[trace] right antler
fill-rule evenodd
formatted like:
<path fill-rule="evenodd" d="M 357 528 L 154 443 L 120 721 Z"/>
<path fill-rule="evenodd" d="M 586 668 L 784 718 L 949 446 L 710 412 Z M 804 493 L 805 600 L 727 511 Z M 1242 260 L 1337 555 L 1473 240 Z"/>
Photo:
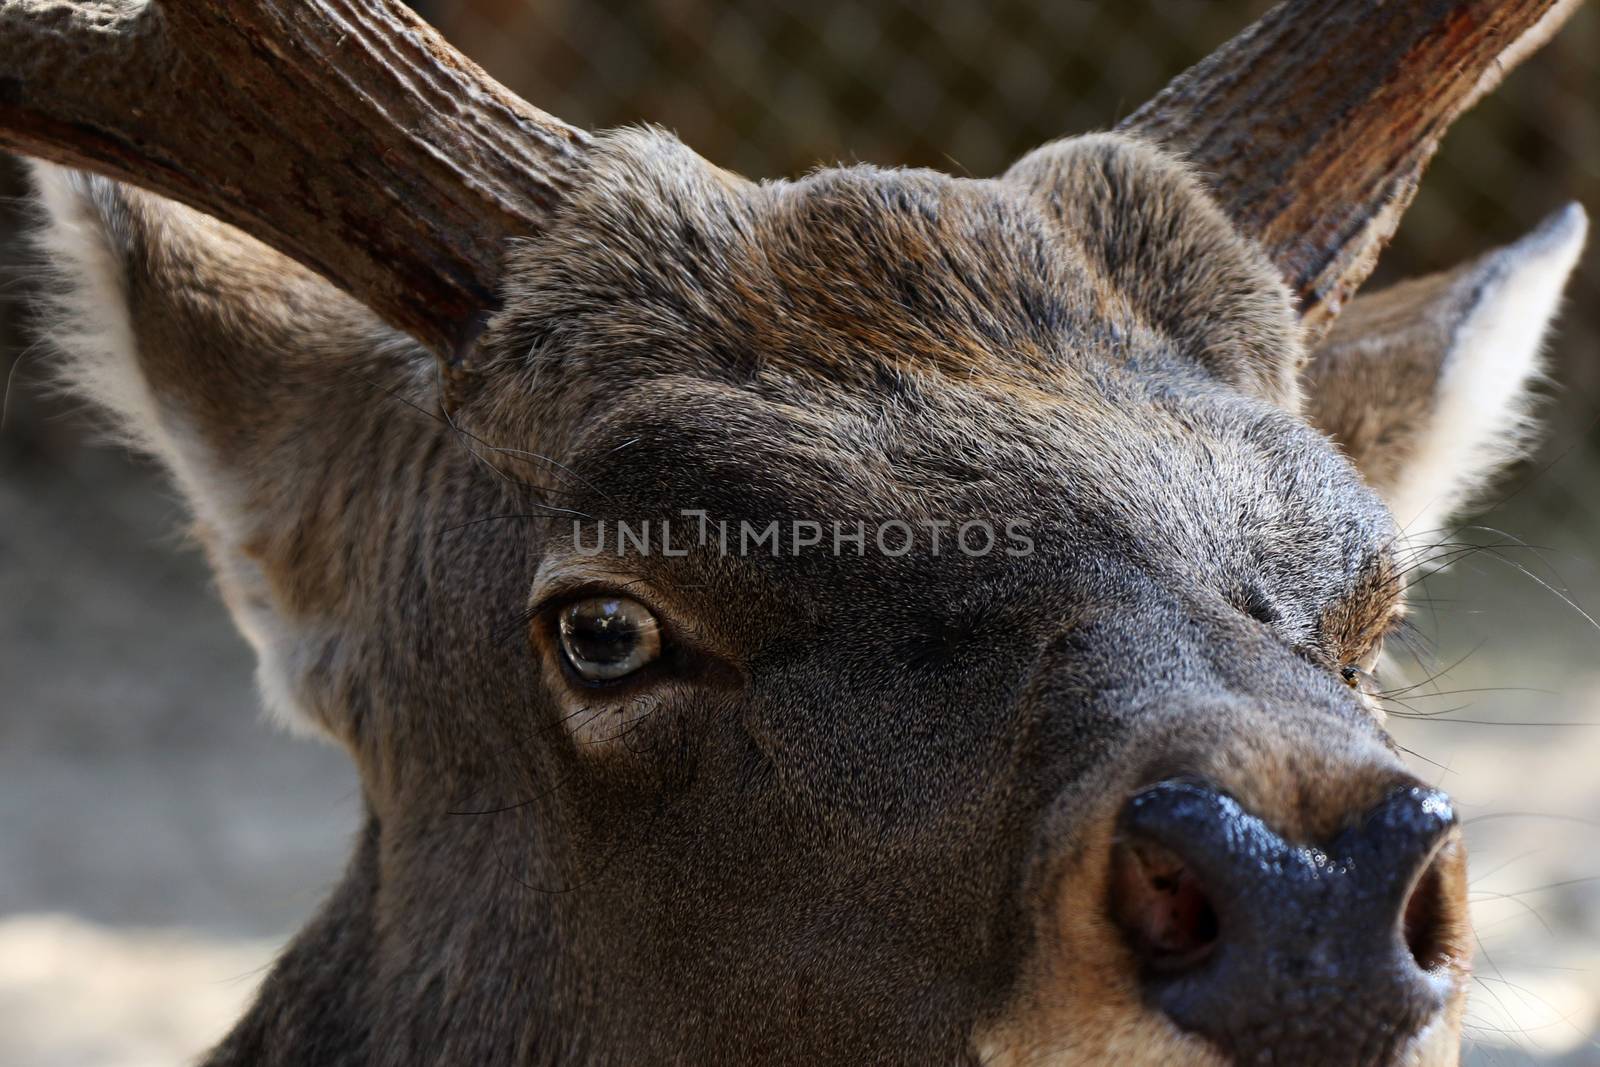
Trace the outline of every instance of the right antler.
<path fill-rule="evenodd" d="M 1221 205 L 1243 232 L 1259 240 L 1299 298 L 1301 316 L 1312 340 L 1322 333 L 1368 275 L 1417 189 L 1419 178 L 1450 124 L 1555 32 L 1580 5 L 1578 0 L 1287 0 L 1178 78 L 1119 127 L 1181 151 L 1209 180 Z"/>
<path fill-rule="evenodd" d="M 129 180 L 233 224 L 324 275 L 456 367 L 495 301 L 506 239 L 537 233 L 583 167 L 588 136 L 519 100 L 455 50 L 398 0 L 78 0 L 0 0 L 0 147 Z"/>

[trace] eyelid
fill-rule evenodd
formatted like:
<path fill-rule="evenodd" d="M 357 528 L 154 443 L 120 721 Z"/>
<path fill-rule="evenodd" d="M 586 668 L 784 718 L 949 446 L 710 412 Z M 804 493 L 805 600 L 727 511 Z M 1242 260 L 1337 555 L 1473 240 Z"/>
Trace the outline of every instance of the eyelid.
<path fill-rule="evenodd" d="M 530 585 L 529 617 L 545 612 L 558 603 L 590 596 L 624 596 L 637 600 L 662 619 L 683 619 L 685 615 L 677 599 L 638 573 L 606 566 L 607 560 L 563 553 L 547 557 L 536 572 Z"/>
<path fill-rule="evenodd" d="M 590 578 L 558 583 L 542 593 L 529 607 L 527 614 L 530 619 L 536 619 L 548 615 L 557 609 L 572 603 L 588 599 L 630 599 L 638 602 L 660 621 L 668 617 L 652 601 L 646 591 L 629 589 L 627 585 Z"/>

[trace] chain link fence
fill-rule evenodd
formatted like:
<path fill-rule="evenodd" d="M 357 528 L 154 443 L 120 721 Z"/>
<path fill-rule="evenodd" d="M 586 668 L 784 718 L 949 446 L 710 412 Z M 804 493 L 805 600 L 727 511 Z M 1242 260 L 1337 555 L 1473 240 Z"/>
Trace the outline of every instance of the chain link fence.
<path fill-rule="evenodd" d="M 291 842 L 273 838 L 273 861 L 248 849 L 312 790 L 305 771 L 283 771 L 296 797 L 277 796 L 261 767 L 312 767 L 332 781 L 327 754 L 275 748 L 206 716 L 210 707 L 247 716 L 249 674 L 234 641 L 212 668 L 138 621 L 155 592 L 87 621 L 93 587 L 144 589 L 123 575 L 149 564 L 119 547 L 133 528 L 149 539 L 173 517 L 147 470 L 82 446 L 81 417 L 37 388 L 44 374 L 26 343 L 29 273 L 14 236 L 21 175 L 0 159 L 0 372 L 9 382 L 0 456 L 0 671 L 0 738 L 16 755 L 0 798 L 27 821 L 0 828 L 0 939 L 6 914 L 65 908 L 112 926 L 188 923 L 222 940 L 286 932 L 316 900 L 311 892 L 252 911 L 238 879 L 275 861 L 285 883 L 317 887 L 335 873 L 345 822 Z M 515 93 L 587 129 L 646 122 L 667 127 L 711 161 L 755 177 L 784 177 L 839 160 L 920 166 L 976 176 L 994 174 L 1032 146 L 1060 135 L 1106 128 L 1269 7 L 1263 0 L 868 0 L 420 0 L 415 6 Z M 1484 821 L 1506 834 L 1473 841 L 1483 955 L 1470 1023 L 1472 1063 L 1570 1065 L 1600 1063 L 1600 899 L 1595 832 L 1573 829 L 1600 817 L 1597 635 L 1583 612 L 1600 601 L 1600 482 L 1600 257 L 1591 241 L 1551 353 L 1547 444 L 1516 476 L 1483 524 L 1559 550 L 1499 567 L 1463 565 L 1425 599 L 1441 663 L 1456 664 L 1450 688 L 1480 690 L 1471 719 L 1497 725 L 1559 719 L 1560 731 L 1472 729 L 1460 715 L 1396 724 L 1404 746 L 1472 811 L 1544 810 L 1561 817 L 1547 840 L 1515 823 Z M 1451 131 L 1372 286 L 1446 267 L 1522 234 L 1569 199 L 1600 212 L 1600 11 L 1594 3 Z M 82 826 L 141 809 L 143 776 L 127 773 L 130 750 L 158 752 L 181 734 L 184 760 L 148 775 L 193 783 L 200 795 L 238 794 L 239 766 L 256 767 L 250 827 L 218 816 L 202 855 L 194 844 L 142 845 L 103 867 L 94 894 L 80 892 Z M 186 635 L 225 627 L 197 563 L 161 580 L 159 602 Z M 119 729 L 109 741 L 94 724 L 112 712 L 97 698 L 73 707 L 57 679 L 91 661 L 118 692 Z M 73 822 L 69 795 L 32 784 L 55 760 L 78 771 L 85 821 Z M 0 1061 L 104 1064 L 146 1062 L 114 1053 L 29 1057 L 0 1038 Z M 168 1049 L 190 1054 L 216 1035 L 192 1030 Z M 94 793 L 96 780 L 121 781 L 117 797 Z M 7 1018 L 5 976 L 0 967 L 0 1020 Z"/>

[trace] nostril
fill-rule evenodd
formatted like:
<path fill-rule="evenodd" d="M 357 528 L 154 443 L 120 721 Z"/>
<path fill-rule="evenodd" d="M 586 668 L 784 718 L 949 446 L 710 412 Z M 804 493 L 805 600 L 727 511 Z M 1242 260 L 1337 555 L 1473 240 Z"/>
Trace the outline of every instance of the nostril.
<path fill-rule="evenodd" d="M 1423 971 L 1434 971 L 1449 963 L 1453 955 L 1447 932 L 1447 907 L 1443 856 L 1435 855 L 1412 889 L 1402 913 L 1402 933 L 1411 957 Z"/>
<path fill-rule="evenodd" d="M 1115 844 L 1112 858 L 1111 909 L 1116 922 L 1143 965 L 1152 972 L 1169 973 L 1190 969 L 1207 959 L 1218 941 L 1220 926 L 1217 913 L 1197 873 L 1173 851 L 1151 841 L 1123 840 Z"/>
<path fill-rule="evenodd" d="M 1319 845 L 1289 840 L 1229 796 L 1203 782 L 1170 780 L 1146 787 L 1130 797 L 1118 814 L 1109 854 L 1107 911 L 1133 952 L 1144 997 L 1180 1029 L 1206 1037 L 1239 1062 L 1325 1063 L 1330 1040 L 1352 1042 L 1361 1062 L 1388 1061 L 1371 1050 L 1397 1048 L 1436 1019 L 1459 980 L 1455 963 L 1464 957 L 1465 862 L 1447 797 L 1419 786 L 1402 787 Z"/>

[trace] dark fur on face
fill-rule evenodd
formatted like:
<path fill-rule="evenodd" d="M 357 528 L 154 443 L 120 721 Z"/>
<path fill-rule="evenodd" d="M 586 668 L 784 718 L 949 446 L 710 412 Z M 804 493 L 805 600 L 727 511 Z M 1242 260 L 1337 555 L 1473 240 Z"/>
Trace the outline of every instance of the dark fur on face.
<path fill-rule="evenodd" d="M 425 355 L 314 277 L 228 229 L 129 189 L 41 173 L 61 255 L 126 316 L 65 339 L 81 380 L 172 468 L 192 499 L 222 586 L 282 706 L 347 746 L 360 767 L 370 816 L 345 883 L 281 962 L 213 1064 L 1038 1064 L 1217 1061 L 1217 1048 L 1179 1030 L 1145 1002 L 1128 944 L 1106 920 L 1113 821 L 1130 792 L 1162 778 L 1210 781 L 1292 842 L 1328 841 L 1407 776 L 1346 669 L 1369 664 L 1399 606 L 1393 518 L 1345 455 L 1300 416 L 1303 344 L 1285 287 L 1180 164 L 1150 146 L 1108 135 L 1051 144 L 990 182 L 863 167 L 822 171 L 795 183 L 754 184 L 710 166 L 665 134 L 631 130 L 601 138 L 591 175 L 550 232 L 515 249 L 503 309 L 485 336 L 483 370 L 449 419 L 431 418 L 437 387 Z M 603 521 L 682 523 L 687 509 L 727 524 L 814 521 L 1024 524 L 1032 551 L 860 550 L 584 554 L 574 535 Z M 551 626 L 564 600 L 600 591 L 639 599 L 661 619 L 668 653 L 637 678 L 586 688 L 562 664 Z M 1317 988 L 1295 1027 L 1237 1055 L 1332 1066 L 1374 1058 L 1336 1039 L 1362 1021 L 1338 990 Z M 1437 344 L 1408 349 L 1427 369 L 1395 379 L 1440 384 Z M 1343 434 L 1350 404 L 1313 397 L 1326 429 Z M 1361 465 L 1393 473 L 1375 444 Z"/>
<path fill-rule="evenodd" d="M 599 176 L 552 235 L 519 250 L 507 309 L 490 330 L 494 361 L 463 420 L 477 435 L 526 458 L 514 470 L 593 519 L 667 518 L 688 508 L 725 520 L 1024 518 L 1035 533 L 1031 557 L 831 556 L 604 560 L 603 585 L 639 592 L 725 670 L 574 708 L 559 676 L 542 679 L 543 736 L 560 738 L 563 715 L 614 716 L 623 739 L 556 758 L 580 855 L 616 854 L 581 894 L 593 911 L 562 928 L 579 955 L 630 995 L 594 1006 L 590 1029 L 691 1062 L 957 1062 L 971 1051 L 974 1028 L 1005 1016 L 1062 890 L 1055 872 L 1074 839 L 1047 816 L 1070 793 L 1082 817 L 1152 774 L 1150 752 L 1165 752 L 1164 772 L 1259 763 L 1260 776 L 1229 775 L 1297 833 L 1324 834 L 1345 814 L 1328 786 L 1301 781 L 1286 760 L 1395 768 L 1336 668 L 1365 654 L 1329 616 L 1357 616 L 1381 632 L 1395 591 L 1367 583 L 1394 534 L 1387 513 L 1325 440 L 1291 415 L 1301 351 L 1287 296 L 1257 253 L 1235 235 L 1180 166 L 1140 144 L 1103 136 L 1049 147 L 992 183 L 866 168 L 822 172 L 795 184 L 755 185 L 718 172 L 661 135 L 630 132 L 607 141 Z M 532 523 L 530 556 L 577 565 L 564 523 Z"/>

